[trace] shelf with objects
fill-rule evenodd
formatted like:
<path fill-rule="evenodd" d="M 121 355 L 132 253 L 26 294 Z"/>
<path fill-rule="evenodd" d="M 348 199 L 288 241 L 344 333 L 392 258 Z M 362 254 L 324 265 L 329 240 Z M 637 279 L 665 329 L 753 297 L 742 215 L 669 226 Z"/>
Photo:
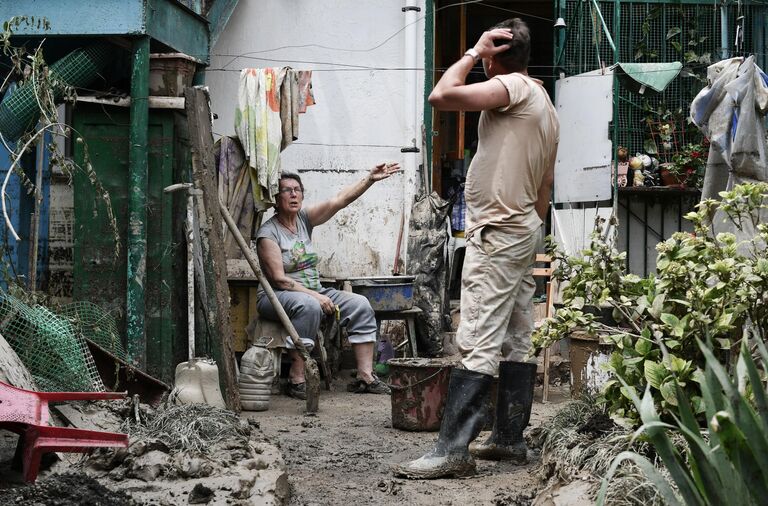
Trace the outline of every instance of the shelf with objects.
<path fill-rule="evenodd" d="M 628 271 L 642 276 L 655 270 L 656 245 L 678 231 L 690 231 L 690 224 L 683 218 L 699 202 L 707 164 L 709 141 L 690 120 L 691 103 L 708 82 L 708 68 L 717 61 L 749 53 L 754 54 L 761 66 L 765 63 L 766 45 L 764 20 L 768 7 L 752 2 L 727 2 L 715 5 L 710 2 L 626 1 L 561 1 L 556 2 L 557 16 L 563 19 L 555 33 L 555 72 L 561 75 L 556 92 L 559 101 L 576 80 L 589 81 L 591 89 L 597 87 L 601 76 L 610 92 L 607 135 L 611 153 L 606 166 L 604 157 L 596 163 L 585 163 L 564 178 L 556 174 L 556 190 L 584 188 L 582 198 L 561 200 L 557 206 L 572 220 L 573 208 L 588 209 L 591 215 L 617 215 L 617 245 L 626 251 Z M 581 128 L 605 133 L 605 116 L 598 118 L 594 104 L 589 102 L 582 110 Z M 595 151 L 595 144 L 582 142 L 576 146 L 590 146 Z M 561 145 L 563 140 L 564 124 L 561 128 Z"/>

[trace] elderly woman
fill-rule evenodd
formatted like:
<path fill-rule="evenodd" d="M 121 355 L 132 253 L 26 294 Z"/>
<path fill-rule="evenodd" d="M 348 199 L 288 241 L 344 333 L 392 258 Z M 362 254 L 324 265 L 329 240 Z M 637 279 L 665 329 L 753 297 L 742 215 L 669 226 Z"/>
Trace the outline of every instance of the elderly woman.
<path fill-rule="evenodd" d="M 389 394 L 389 388 L 375 376 L 372 370 L 377 327 L 373 311 L 366 297 L 321 286 L 317 267 L 318 257 L 314 250 L 311 238 L 314 227 L 324 223 L 363 194 L 373 184 L 401 170 L 399 164 L 380 164 L 372 168 L 364 179 L 344 189 L 335 197 L 303 209 L 304 188 L 299 175 L 283 173 L 280 180 L 275 215 L 261 226 L 257 234 L 257 253 L 264 272 L 304 344 L 309 347 L 313 346 L 323 315 L 333 315 L 338 305 L 340 312 L 340 325 L 346 326 L 349 340 L 353 348 L 357 365 L 357 381 L 350 390 L 362 393 Z M 289 339 L 287 345 L 292 361 L 289 376 L 288 395 L 306 400 L 306 390 L 303 359 Z M 277 320 L 277 313 L 262 290 L 258 296 L 258 312 L 266 318 Z"/>

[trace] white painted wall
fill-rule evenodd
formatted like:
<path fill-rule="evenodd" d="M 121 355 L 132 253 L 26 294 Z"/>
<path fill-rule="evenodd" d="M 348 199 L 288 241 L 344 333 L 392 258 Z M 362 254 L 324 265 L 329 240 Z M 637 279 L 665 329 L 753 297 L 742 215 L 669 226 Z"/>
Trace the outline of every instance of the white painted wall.
<path fill-rule="evenodd" d="M 355 276 L 391 274 L 402 208 L 408 213 L 419 178 L 416 174 L 423 155 L 422 138 L 424 59 L 424 0 L 241 0 L 214 48 L 205 81 L 211 90 L 212 109 L 219 117 L 213 122 L 216 135 L 233 135 L 239 73 L 242 68 L 290 66 L 298 70 L 313 70 L 313 87 L 316 104 L 300 117 L 299 140 L 285 150 L 282 157 L 283 170 L 301 173 L 306 189 L 305 202 L 312 203 L 332 196 L 343 187 L 360 179 L 376 162 L 397 161 L 405 167 L 404 173 L 376 184 L 356 202 L 314 232 L 314 240 L 321 259 L 321 272 L 327 276 Z M 401 147 L 414 146 L 414 139 L 421 153 L 400 153 Z M 403 5 L 421 6 L 421 12 L 402 12 Z M 408 232 L 406 216 L 402 250 L 404 255 Z M 406 48 L 406 37 L 414 41 L 412 48 Z"/>

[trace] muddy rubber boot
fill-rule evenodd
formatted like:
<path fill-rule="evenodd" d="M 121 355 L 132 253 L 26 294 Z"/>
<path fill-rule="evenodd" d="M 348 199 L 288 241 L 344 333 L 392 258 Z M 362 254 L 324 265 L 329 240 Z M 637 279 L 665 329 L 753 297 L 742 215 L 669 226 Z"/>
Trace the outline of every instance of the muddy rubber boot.
<path fill-rule="evenodd" d="M 468 451 L 468 445 L 480 432 L 483 425 L 485 412 L 484 408 L 488 401 L 492 376 L 464 369 L 452 369 L 444 411 L 437 443 L 433 449 L 417 460 L 393 466 L 392 470 L 395 475 L 413 479 L 431 479 L 445 477 L 460 477 L 475 474 L 475 463 Z"/>
<path fill-rule="evenodd" d="M 472 455 L 479 459 L 508 461 L 521 465 L 527 463 L 527 453 L 528 449 L 523 437 L 523 431 L 529 423 L 533 399 L 533 392 L 536 376 L 537 364 L 504 361 L 500 363 L 498 395 L 496 406 L 496 415 L 492 433 L 485 442 L 473 444 L 470 448 Z"/>

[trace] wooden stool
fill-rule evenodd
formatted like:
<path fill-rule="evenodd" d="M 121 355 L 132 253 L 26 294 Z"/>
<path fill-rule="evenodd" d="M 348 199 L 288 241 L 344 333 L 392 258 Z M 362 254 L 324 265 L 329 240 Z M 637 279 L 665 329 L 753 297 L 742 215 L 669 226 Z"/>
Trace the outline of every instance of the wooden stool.
<path fill-rule="evenodd" d="M 547 278 L 546 287 L 546 306 L 545 317 L 550 318 L 552 306 L 552 288 L 551 277 L 553 270 L 551 264 L 552 260 L 550 256 L 543 254 L 537 254 L 535 260 L 536 264 L 547 264 L 547 267 L 534 267 L 533 272 L 533 277 L 543 277 Z M 542 403 L 548 402 L 549 388 L 549 371 L 551 350 L 551 346 L 544 348 L 543 362 L 544 374 L 543 382 Z"/>
<path fill-rule="evenodd" d="M 402 320 L 406 322 L 406 329 L 407 337 L 401 346 L 407 343 L 410 345 L 411 357 L 418 357 L 416 337 L 415 317 L 423 312 L 419 307 L 413 307 L 409 309 L 398 311 L 375 311 L 375 316 L 377 324 L 377 347 L 380 334 L 381 321 L 388 320 Z"/>

